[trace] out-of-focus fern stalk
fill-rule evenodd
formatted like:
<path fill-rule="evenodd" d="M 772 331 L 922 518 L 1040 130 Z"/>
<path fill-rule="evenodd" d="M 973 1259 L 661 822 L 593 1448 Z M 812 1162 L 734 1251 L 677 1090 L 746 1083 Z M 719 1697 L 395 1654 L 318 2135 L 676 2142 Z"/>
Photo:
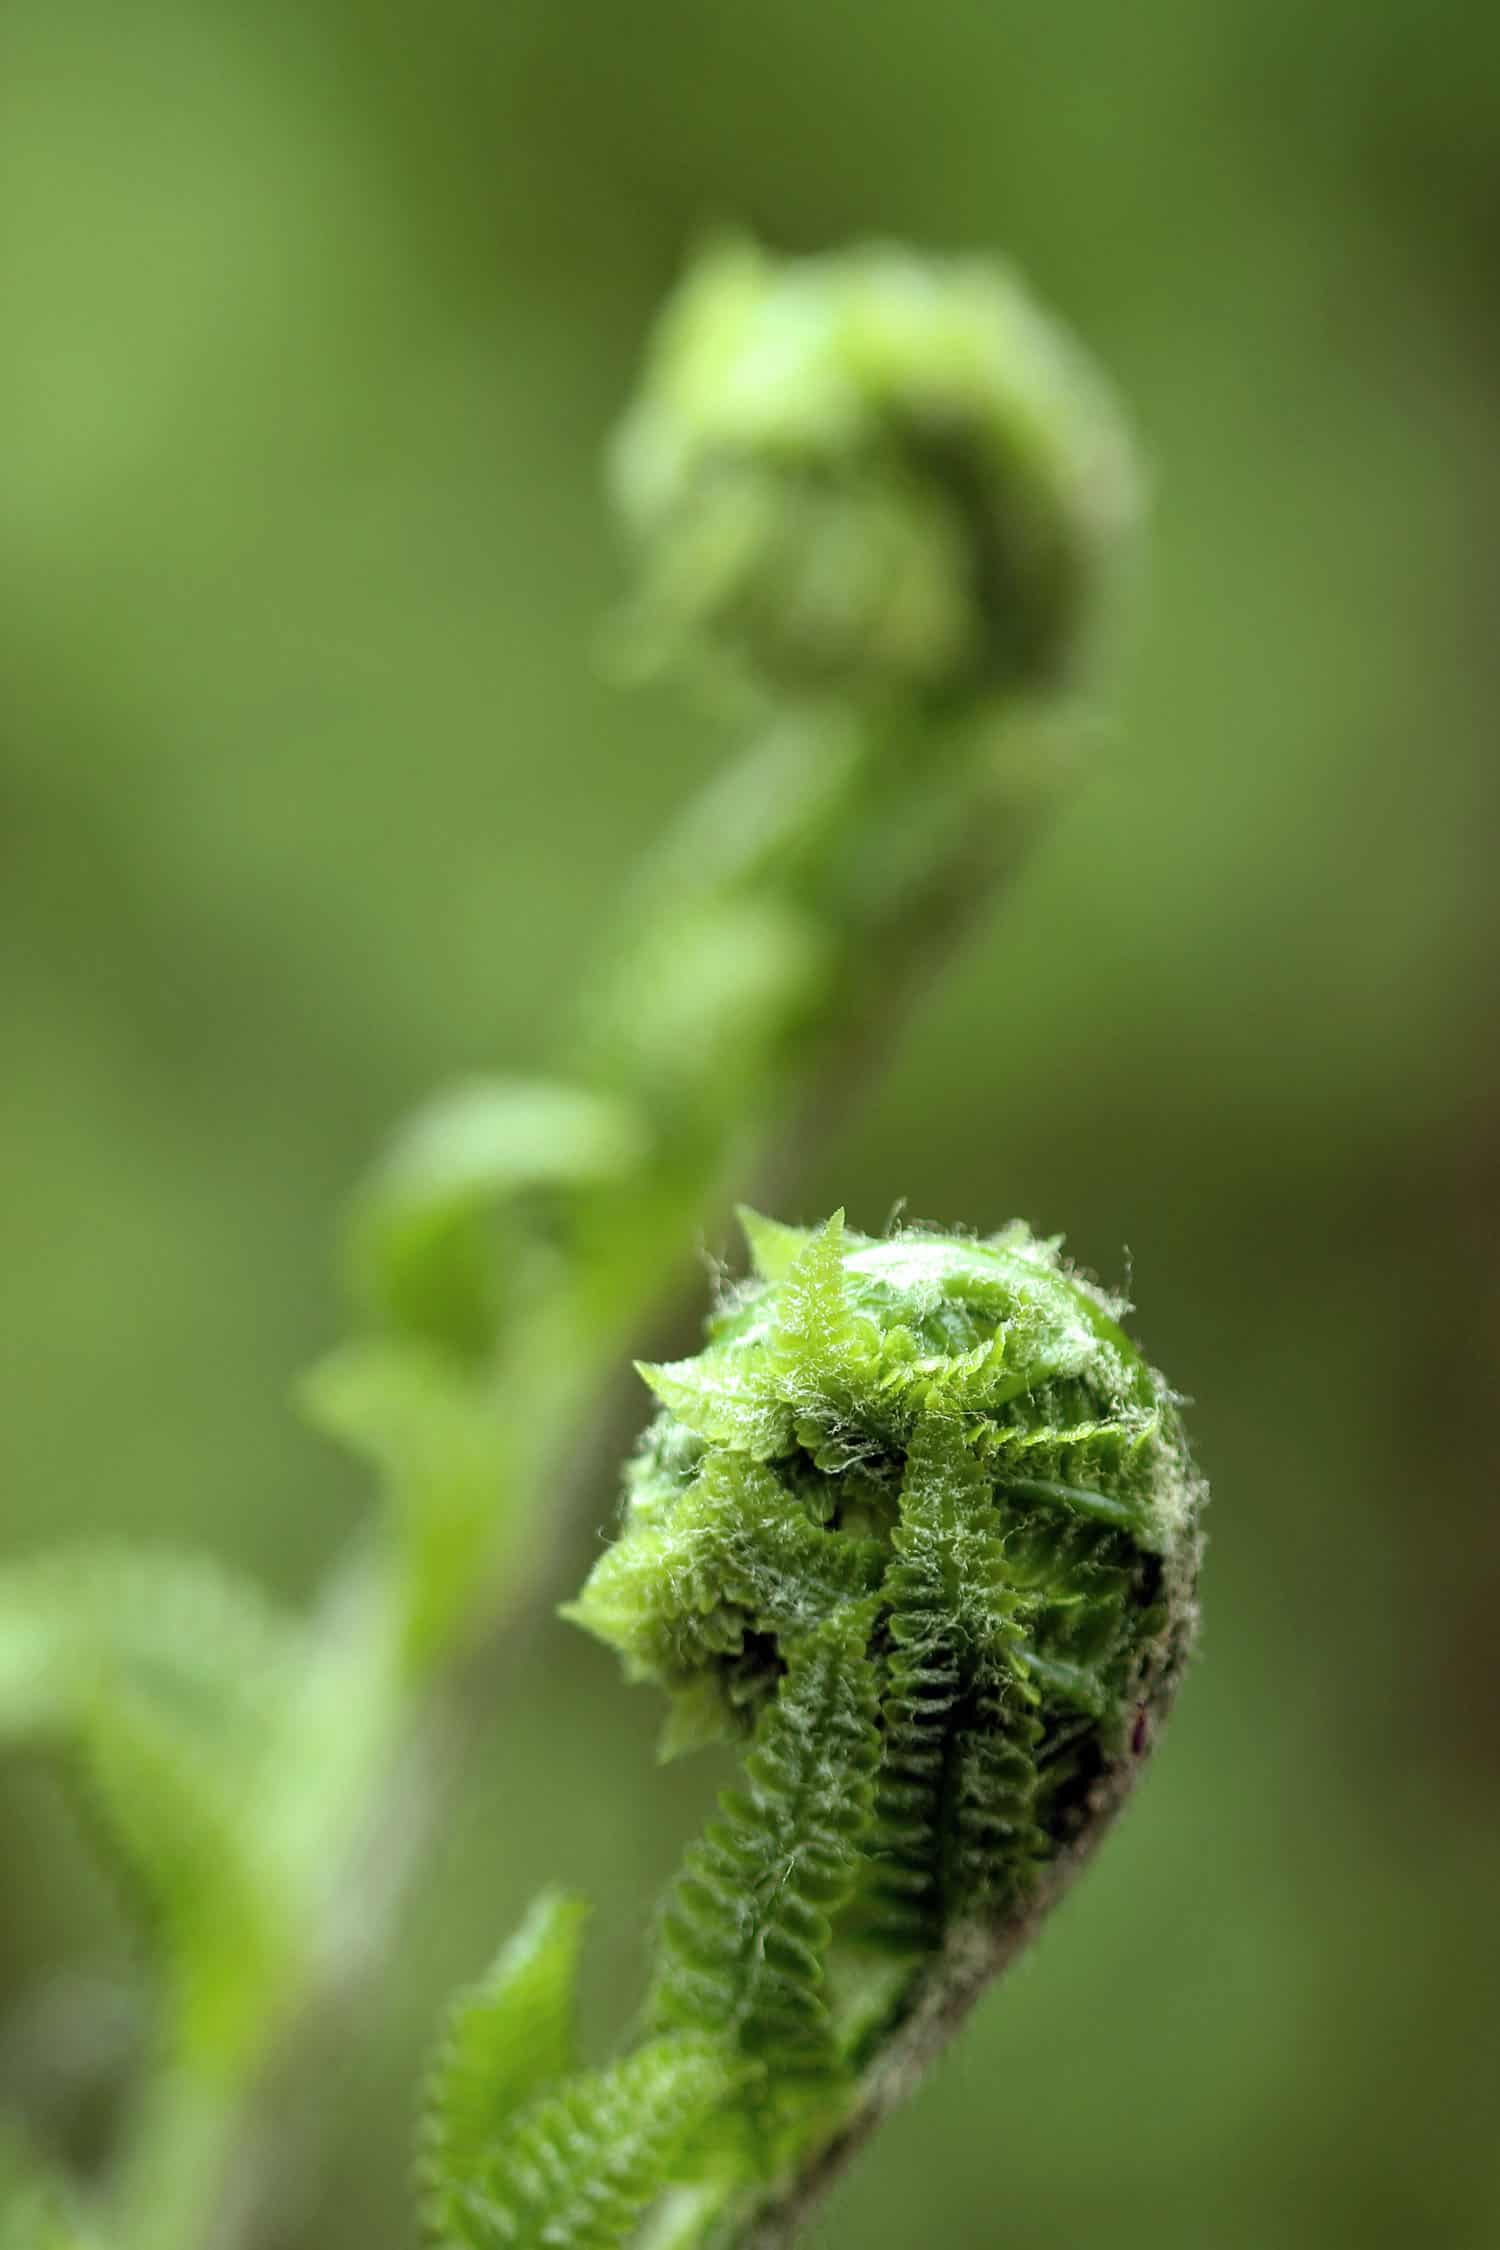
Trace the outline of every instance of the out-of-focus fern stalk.
<path fill-rule="evenodd" d="M 146 2090 L 122 2160 L 118 2232 L 125 2250 L 215 2250 L 252 2237 L 263 2217 L 263 2129 L 279 2130 L 288 2067 L 334 1988 L 382 1942 L 423 1824 L 419 1804 L 462 1731 L 466 1664 L 533 1587 L 556 1538 L 556 1506 L 621 1348 L 641 1345 L 729 1192 L 783 1172 L 899 1024 L 914 987 L 1019 854 L 1075 761 L 1094 649 L 1130 554 L 1137 493 L 1128 443 L 1100 381 L 1006 273 L 981 260 L 925 260 L 884 248 L 785 264 L 735 243 L 706 254 L 666 310 L 614 452 L 614 487 L 637 557 L 636 594 L 615 638 L 621 662 L 696 682 L 749 739 L 743 754 L 684 814 L 633 882 L 621 930 L 579 1012 L 557 1082 L 492 1081 L 463 1087 L 413 1121 L 357 1200 L 349 1241 L 359 1331 L 310 1383 L 314 1417 L 378 1466 L 385 1505 L 278 1672 L 266 1737 L 231 1785 L 250 1860 L 235 1856 L 219 1944 L 227 1960 L 254 1934 L 256 1967 L 206 2044 L 163 2026 L 168 2059 Z"/>

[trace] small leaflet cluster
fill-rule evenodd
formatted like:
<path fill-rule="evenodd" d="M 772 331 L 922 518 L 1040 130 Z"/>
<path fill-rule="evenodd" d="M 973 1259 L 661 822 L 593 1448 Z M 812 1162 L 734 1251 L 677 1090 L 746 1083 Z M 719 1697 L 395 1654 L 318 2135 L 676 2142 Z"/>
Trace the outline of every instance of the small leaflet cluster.
<path fill-rule="evenodd" d="M 843 1228 L 793 1229 L 745 1214 L 755 1273 L 721 1303 L 697 1359 L 642 1370 L 661 1406 L 629 1471 L 625 1524 L 568 1614 L 670 1693 L 669 1753 L 722 1735 L 747 1738 L 743 1769 L 665 1900 L 639 2044 L 603 2072 L 572 2072 L 566 2018 L 580 1922 L 576 1904 L 548 1901 L 455 2019 L 433 2081 L 423 2169 L 430 2236 L 447 2250 L 603 2250 L 685 2195 L 700 2217 L 785 2166 L 827 2132 L 930 1961 L 959 1929 L 1023 1916 L 1049 1863 L 1109 1812 L 1182 1663 L 1191 1626 L 1201 1496 L 1172 1396 L 1123 1333 L 1117 1306 L 1020 1227 L 985 1241 L 918 1230 L 877 1242 Z"/>

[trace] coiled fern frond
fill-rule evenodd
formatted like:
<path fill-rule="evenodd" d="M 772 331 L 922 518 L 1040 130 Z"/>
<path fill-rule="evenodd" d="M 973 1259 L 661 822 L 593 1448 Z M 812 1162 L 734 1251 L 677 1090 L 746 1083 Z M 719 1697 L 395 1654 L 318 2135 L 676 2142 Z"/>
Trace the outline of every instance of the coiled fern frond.
<path fill-rule="evenodd" d="M 600 2226 L 659 2204 L 653 2241 L 770 2244 L 1034 1924 L 1121 1804 L 1170 1703 L 1194 1633 L 1202 1497 L 1174 1395 L 1124 1334 L 1122 1307 L 1021 1226 L 984 1240 L 917 1228 L 880 1241 L 847 1231 L 841 1215 L 810 1231 L 745 1216 L 756 1271 L 724 1296 L 696 1359 L 642 1369 L 660 1405 L 628 1473 L 625 1523 L 567 1615 L 618 1650 L 631 1677 L 655 1679 L 673 1699 L 672 1750 L 718 1735 L 748 1738 L 743 1777 L 688 1858 L 661 1917 L 645 2032 L 687 2039 L 724 2072 L 716 2107 L 673 2135 L 640 2138 L 630 2197 L 588 2205 Z M 528 2195 L 580 2195 L 595 2153 L 582 2124 L 604 2098 L 634 2101 L 670 2053 L 655 2039 L 618 2066 L 619 2079 L 570 2081 L 494 2143 L 474 2172 L 496 2209 L 529 2210 Z M 531 2241 L 526 2232 L 459 2233 L 458 2242 Z M 624 2243 L 630 2233 L 535 2237 Z"/>
<path fill-rule="evenodd" d="M 784 696 L 817 691 L 942 702 L 1057 679 L 1087 635 L 1137 509 L 1137 473 L 1112 400 L 1098 374 L 1010 275 L 989 259 L 928 259 L 890 244 L 797 261 L 778 260 L 746 241 L 729 241 L 701 260 L 660 325 L 642 396 L 616 441 L 616 493 L 644 554 L 638 641 L 669 661 L 683 644 L 700 643 Z"/>

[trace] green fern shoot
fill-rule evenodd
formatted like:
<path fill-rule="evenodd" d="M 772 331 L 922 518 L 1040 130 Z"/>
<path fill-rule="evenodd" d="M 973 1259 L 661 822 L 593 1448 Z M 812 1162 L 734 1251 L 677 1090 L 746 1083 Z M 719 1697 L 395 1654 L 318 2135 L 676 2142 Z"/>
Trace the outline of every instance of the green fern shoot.
<path fill-rule="evenodd" d="M 693 1250 L 743 1195 L 785 1182 L 890 1047 L 924 982 L 1024 855 L 1092 731 L 1090 696 L 1134 552 L 1140 480 L 1108 386 L 1002 265 L 878 246 L 796 260 L 733 241 L 708 248 L 665 308 L 609 462 L 635 574 L 610 646 L 618 674 L 672 674 L 738 744 L 626 881 L 614 929 L 541 1078 L 488 1074 L 441 1095 L 398 1131 L 354 1199 L 345 1242 L 353 1332 L 304 1386 L 312 1420 L 374 1470 L 379 1499 L 305 1615 L 287 1616 L 216 1568 L 109 1548 L 0 1566 L 0 1749 L 58 1751 L 150 1935 L 151 2026 L 113 2145 L 88 2182 L 53 2179 L 46 2150 L 0 2167 L 3 2250 L 248 2250 L 289 2237 L 317 2191 L 317 2134 L 304 2130 L 317 2055 L 359 2035 L 355 2018 L 491 1705 L 475 1683 L 629 1438 L 610 1411 L 620 1376 L 694 1286 Z M 1044 1908 L 1121 1799 L 1168 1703 L 1191 1633 L 1199 1496 L 1171 1396 L 1126 1341 L 1113 1306 L 1020 1229 L 986 1242 L 910 1231 L 883 1242 L 747 1217 L 756 1277 L 723 1298 L 701 1356 L 646 1369 L 659 1411 L 629 1471 L 626 1522 L 570 1613 L 668 1695 L 667 1749 L 739 1740 L 745 1766 L 664 1903 L 636 2038 L 602 2069 L 580 2068 L 570 2018 L 582 1910 L 551 1898 L 456 2010 L 432 2074 L 419 2164 L 422 2222 L 443 2250 L 705 2250 L 786 2226 Z"/>
<path fill-rule="evenodd" d="M 745 1214 L 754 1275 L 724 1295 L 696 1359 L 641 1368 L 659 1408 L 628 1470 L 624 1524 L 567 1614 L 670 1695 L 669 1751 L 721 1736 L 745 1741 L 743 1776 L 687 1858 L 661 1914 L 640 2043 L 606 2074 L 549 2083 L 517 2120 L 473 2147 L 468 2078 L 437 2077 L 428 2145 L 445 2151 L 435 2239 L 449 2250 L 606 2250 L 658 2214 L 646 2244 L 776 2243 L 1051 1904 L 1121 1805 L 1158 1736 L 1194 1636 L 1202 1498 L 1174 1396 L 1124 1333 L 1121 1306 L 1019 1225 L 984 1240 L 915 1228 L 879 1241 L 847 1231 L 841 1215 L 810 1231 Z M 529 2014 L 536 2054 L 550 2055 L 551 1986 Z M 523 2031 L 512 2025 L 489 2082 L 503 2088 Z"/>

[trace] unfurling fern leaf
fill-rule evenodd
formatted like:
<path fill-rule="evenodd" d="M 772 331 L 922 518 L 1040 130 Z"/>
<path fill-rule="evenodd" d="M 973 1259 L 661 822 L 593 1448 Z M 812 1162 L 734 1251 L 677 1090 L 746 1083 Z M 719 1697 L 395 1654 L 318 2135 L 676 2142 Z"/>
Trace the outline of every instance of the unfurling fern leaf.
<path fill-rule="evenodd" d="M 564 2077 L 574 2064 L 573 1994 L 586 1905 L 579 1899 L 549 1892 L 537 1900 L 486 1976 L 456 2001 L 428 2081 L 419 2166 L 427 2230 L 436 2242 L 459 2238 L 485 2160 L 519 2109 Z"/>
<path fill-rule="evenodd" d="M 734 2085 L 734 2066 L 720 2044 L 708 2038 L 678 2035 L 654 2040 L 605 2070 L 583 2074 L 524 2110 L 491 2150 L 452 2214 L 442 2250 L 619 2250 L 673 2179 L 684 2151 L 726 2105 Z"/>
<path fill-rule="evenodd" d="M 836 2055 L 821 1987 L 834 1918 L 853 1890 L 872 1815 L 878 1749 L 875 1676 L 865 1657 L 873 1606 L 859 1602 L 838 1610 L 794 1649 L 778 1694 L 762 1715 L 744 1768 L 744 1786 L 721 1797 L 721 1816 L 691 1851 L 666 1907 L 649 2012 L 657 2024 L 711 2033 L 780 2076 L 796 2078 L 831 2068 Z"/>
<path fill-rule="evenodd" d="M 630 1475 L 625 1530 L 568 1613 L 678 1696 L 765 1699 L 789 1655 L 794 1667 L 762 1722 L 774 1739 L 797 1687 L 796 1651 L 817 1610 L 860 1591 L 875 1603 L 875 1621 L 859 1663 L 878 1697 L 880 1753 L 875 1822 L 846 1932 L 916 1953 L 934 1947 L 965 1914 L 1013 1910 L 1130 1772 L 1137 1711 L 1171 1695 L 1191 1622 L 1199 1494 L 1172 1397 L 1121 1331 L 1112 1302 L 1063 1267 L 1057 1249 L 1014 1227 L 988 1241 L 911 1231 L 883 1243 L 846 1232 L 841 1215 L 812 1233 L 747 1220 L 758 1276 L 727 1297 L 698 1359 L 646 1371 L 663 1404 Z M 749 1831 L 766 1809 L 751 1800 L 749 1815 L 711 1833 L 681 1893 L 703 1915 L 751 1866 Z"/>
<path fill-rule="evenodd" d="M 688 1858 L 663 1917 L 650 2023 L 704 2034 L 745 2059 L 739 2177 L 721 2239 L 762 2243 L 758 2219 L 857 2137 L 856 2120 L 886 2102 L 909 2029 L 908 2077 L 1110 1819 L 1174 1691 L 1193 1632 L 1201 1495 L 1172 1396 L 1122 1332 L 1116 1306 L 1019 1227 L 985 1241 L 915 1230 L 880 1243 L 845 1231 L 840 1215 L 812 1233 L 747 1219 L 757 1274 L 724 1298 L 699 1358 L 644 1371 L 662 1403 L 628 1476 L 625 1526 L 568 1615 L 619 1649 L 632 1676 L 656 1677 L 702 1734 L 738 1709 L 758 1711 L 744 1779 Z"/>

